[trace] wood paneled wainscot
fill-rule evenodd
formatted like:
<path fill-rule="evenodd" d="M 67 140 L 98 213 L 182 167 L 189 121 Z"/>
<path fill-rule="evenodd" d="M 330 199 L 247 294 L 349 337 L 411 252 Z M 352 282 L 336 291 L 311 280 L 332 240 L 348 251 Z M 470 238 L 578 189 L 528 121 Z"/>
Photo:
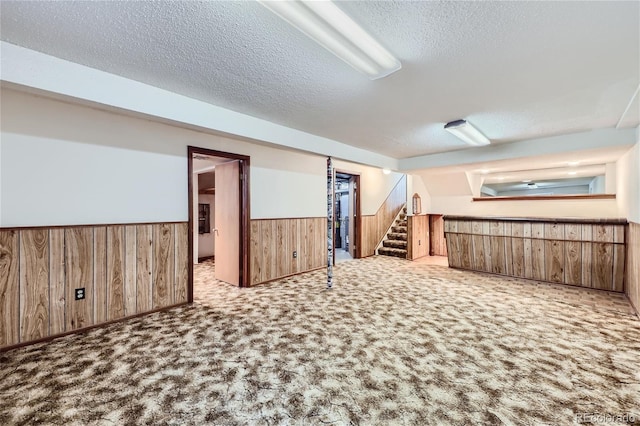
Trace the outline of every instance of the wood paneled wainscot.
<path fill-rule="evenodd" d="M 0 348 L 31 342 L 123 318 L 187 302 L 188 298 L 188 223 L 157 223 L 152 224 L 110 225 L 0 229 Z M 75 300 L 75 290 L 84 287 L 84 299 Z"/>
<path fill-rule="evenodd" d="M 627 261 L 627 265 L 626 269 L 627 273 L 625 285 L 625 293 L 633 306 L 637 314 L 640 315 L 640 224 L 634 222 L 630 222 L 629 225 L 627 246 L 628 244 Z"/>
<path fill-rule="evenodd" d="M 524 278 L 620 292 L 624 291 L 625 260 L 626 248 L 625 233 L 627 222 L 621 219 L 596 220 L 578 219 L 496 218 L 445 216 L 445 232 L 450 267 L 479 271 Z"/>
<path fill-rule="evenodd" d="M 251 285 L 267 282 L 283 277 L 327 266 L 327 219 L 323 217 L 310 218 L 258 219 L 251 220 L 250 246 L 250 253 Z M 295 250 L 296 256 L 292 255 Z"/>

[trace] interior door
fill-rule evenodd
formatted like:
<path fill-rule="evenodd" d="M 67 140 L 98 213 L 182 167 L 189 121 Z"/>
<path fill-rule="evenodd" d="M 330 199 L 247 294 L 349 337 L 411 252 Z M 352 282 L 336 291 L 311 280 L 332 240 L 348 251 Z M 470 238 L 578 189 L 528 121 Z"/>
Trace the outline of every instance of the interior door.
<path fill-rule="evenodd" d="M 429 215 L 429 222 L 430 242 L 429 255 L 434 256 L 447 256 L 446 242 L 444 232 L 444 220 L 442 215 Z"/>
<path fill-rule="evenodd" d="M 240 286 L 240 220 L 241 216 L 240 205 L 240 191 L 241 187 L 240 174 L 240 162 L 236 160 L 221 164 L 215 166 L 216 187 L 215 196 L 215 228 L 214 232 L 215 242 L 215 278 L 219 280 Z"/>

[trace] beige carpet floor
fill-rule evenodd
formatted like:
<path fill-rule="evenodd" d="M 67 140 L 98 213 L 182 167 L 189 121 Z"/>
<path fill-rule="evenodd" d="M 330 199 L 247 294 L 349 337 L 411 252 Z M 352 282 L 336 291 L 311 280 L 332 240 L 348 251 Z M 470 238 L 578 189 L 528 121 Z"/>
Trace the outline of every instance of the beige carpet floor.
<path fill-rule="evenodd" d="M 89 332 L 0 354 L 0 424 L 66 424 L 316 425 L 476 425 L 570 425 L 587 418 L 583 414 L 622 416 L 640 423 L 640 322 L 621 295 L 458 271 L 438 266 L 383 257 L 350 261 L 336 267 L 334 289 L 326 292 L 324 270 L 309 273 L 249 289 L 240 289 L 212 280 L 212 265 L 203 263 L 196 270 L 196 301 L 193 305 L 126 321 Z"/>

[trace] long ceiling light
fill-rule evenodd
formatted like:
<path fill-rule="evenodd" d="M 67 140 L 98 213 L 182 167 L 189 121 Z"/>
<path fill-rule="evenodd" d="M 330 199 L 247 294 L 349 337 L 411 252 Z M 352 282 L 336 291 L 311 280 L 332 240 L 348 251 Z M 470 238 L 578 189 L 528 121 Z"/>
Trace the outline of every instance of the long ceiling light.
<path fill-rule="evenodd" d="M 465 120 L 458 120 L 447 123 L 443 128 L 470 145 L 479 146 L 490 144 L 490 140 L 477 129 Z"/>
<path fill-rule="evenodd" d="M 357 70 L 366 74 L 373 80 L 385 77 L 401 68 L 401 63 L 347 15 L 330 0 L 316 1 L 287 0 L 281 1 L 258 0 L 261 4 L 308 36 Z"/>

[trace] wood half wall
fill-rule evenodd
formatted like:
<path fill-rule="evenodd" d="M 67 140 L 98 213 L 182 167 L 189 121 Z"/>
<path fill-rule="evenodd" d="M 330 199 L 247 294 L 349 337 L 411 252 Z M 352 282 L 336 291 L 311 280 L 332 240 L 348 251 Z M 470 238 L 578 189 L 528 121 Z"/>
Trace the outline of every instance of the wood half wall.
<path fill-rule="evenodd" d="M 627 246 L 628 248 L 627 255 L 627 266 L 626 264 L 627 278 L 625 288 L 625 292 L 628 298 L 635 309 L 637 314 L 640 316 L 640 224 L 632 222 L 629 222 Z"/>
<path fill-rule="evenodd" d="M 251 220 L 250 243 L 250 255 L 251 285 L 267 282 L 283 277 L 327 266 L 327 217 L 313 217 L 309 218 L 257 219 Z"/>
<path fill-rule="evenodd" d="M 407 217 L 407 259 L 414 260 L 429 255 L 429 215 L 415 215 Z"/>
<path fill-rule="evenodd" d="M 623 292 L 626 260 L 625 236 L 626 220 L 543 219 L 473 218 L 446 216 L 445 229 L 449 262 L 450 267 L 487 272 L 542 281 L 567 284 L 610 291 Z"/>
<path fill-rule="evenodd" d="M 187 302 L 188 298 L 188 223 L 166 223 L 0 229 L 0 348 L 23 344 L 48 338 L 89 327 Z M 75 300 L 76 289 L 84 288 L 84 299 Z"/>
<path fill-rule="evenodd" d="M 361 245 L 360 256 L 365 257 L 370 256 L 375 254 L 376 248 L 385 235 L 387 231 L 402 208 L 406 203 L 406 176 L 403 175 L 378 210 L 375 215 L 363 215 L 361 218 Z"/>

